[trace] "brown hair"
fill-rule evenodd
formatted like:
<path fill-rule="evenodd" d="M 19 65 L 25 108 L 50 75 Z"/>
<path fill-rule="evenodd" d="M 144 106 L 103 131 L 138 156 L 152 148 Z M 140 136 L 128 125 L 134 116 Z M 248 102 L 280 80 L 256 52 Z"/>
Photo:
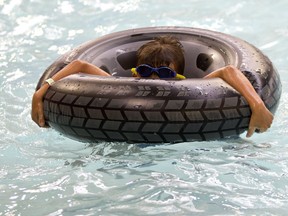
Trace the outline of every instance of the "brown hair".
<path fill-rule="evenodd" d="M 177 73 L 182 74 L 183 74 L 184 70 L 185 61 L 184 56 L 184 52 L 183 47 L 179 40 L 176 38 L 172 36 L 160 36 L 151 41 L 147 43 L 146 43 L 139 48 L 137 52 L 137 65 L 143 64 L 147 64 L 153 67 L 168 66 L 172 63 L 174 66 Z"/>

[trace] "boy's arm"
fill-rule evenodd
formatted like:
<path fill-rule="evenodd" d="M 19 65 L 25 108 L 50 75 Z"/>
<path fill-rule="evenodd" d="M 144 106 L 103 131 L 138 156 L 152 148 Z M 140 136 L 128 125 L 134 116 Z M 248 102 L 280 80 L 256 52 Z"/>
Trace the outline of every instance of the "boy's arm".
<path fill-rule="evenodd" d="M 215 71 L 203 78 L 221 78 L 230 85 L 242 95 L 247 101 L 252 111 L 252 115 L 250 120 L 249 127 L 248 131 L 246 135 L 247 137 L 251 137 L 257 128 L 261 132 L 265 132 L 271 126 L 273 119 L 273 115 L 266 107 L 264 103 L 256 92 L 251 84 L 248 79 L 244 76 L 240 70 L 233 66 L 226 66 Z"/>
<path fill-rule="evenodd" d="M 67 76 L 81 72 L 83 73 L 90 74 L 98 75 L 103 76 L 109 76 L 111 75 L 107 73 L 98 67 L 87 62 L 79 60 L 74 60 L 61 70 L 54 75 L 53 75 L 52 79 L 55 81 L 57 81 Z"/>
<path fill-rule="evenodd" d="M 103 76 L 109 76 L 111 75 L 107 73 L 101 69 L 89 63 L 83 61 L 77 60 L 75 60 L 69 64 L 53 76 L 52 78 L 55 82 L 67 76 L 77 73 L 82 72 L 82 73 L 98 75 Z M 31 116 L 33 121 L 41 127 L 45 127 L 45 122 L 43 110 L 43 98 L 49 87 L 48 83 L 44 83 L 34 94 L 32 100 L 32 107 Z"/>

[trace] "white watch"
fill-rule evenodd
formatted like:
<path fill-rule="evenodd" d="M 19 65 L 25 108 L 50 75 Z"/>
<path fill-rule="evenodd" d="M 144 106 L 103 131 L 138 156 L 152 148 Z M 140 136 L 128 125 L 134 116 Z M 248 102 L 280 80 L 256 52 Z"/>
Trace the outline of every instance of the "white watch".
<path fill-rule="evenodd" d="M 56 82 L 51 78 L 48 79 L 44 81 L 50 85 L 48 86 L 51 86 Z"/>

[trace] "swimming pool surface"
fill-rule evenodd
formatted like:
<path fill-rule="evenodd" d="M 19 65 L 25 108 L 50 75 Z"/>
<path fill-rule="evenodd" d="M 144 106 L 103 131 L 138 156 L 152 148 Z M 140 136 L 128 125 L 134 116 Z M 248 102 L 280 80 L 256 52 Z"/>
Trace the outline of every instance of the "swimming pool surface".
<path fill-rule="evenodd" d="M 117 1 L 89 0 L 56 1 L 24 0 L 0 0 L 0 184 L 0 216 L 27 215 L 166 215 L 286 215 L 288 211 L 288 112 L 287 86 L 288 58 L 287 52 L 288 42 L 288 4 L 286 0 L 241 1 L 207 0 L 183 0 L 179 2 L 170 0 L 121 0 Z M 280 74 L 283 87 L 281 101 L 272 126 L 268 133 L 256 134 L 247 140 L 244 133 L 239 139 L 204 142 L 196 142 L 160 145 L 140 145 L 117 143 L 86 144 L 71 140 L 50 129 L 40 129 L 30 120 L 31 100 L 36 84 L 43 71 L 60 55 L 84 42 L 112 32 L 141 27 L 170 25 L 204 28 L 234 35 L 250 42 L 262 50 L 272 61 Z"/>

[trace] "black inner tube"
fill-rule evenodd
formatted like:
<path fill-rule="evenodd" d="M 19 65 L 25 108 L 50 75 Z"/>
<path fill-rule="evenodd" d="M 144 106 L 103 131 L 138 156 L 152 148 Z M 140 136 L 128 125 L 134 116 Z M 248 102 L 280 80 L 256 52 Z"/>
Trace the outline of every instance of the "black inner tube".
<path fill-rule="evenodd" d="M 281 85 L 279 75 L 269 59 L 259 50 L 252 45 L 240 39 L 226 34 L 200 29 L 177 27 L 152 27 L 124 31 L 111 34 L 81 45 L 57 59 L 44 73 L 39 81 L 37 88 L 47 79 L 71 62 L 76 59 L 87 61 L 102 68 L 114 76 L 108 77 L 89 76 L 81 74 L 70 76 L 55 83 L 48 91 L 44 99 L 45 117 L 48 123 L 54 128 L 69 137 L 83 141 L 94 142 L 102 140 L 109 141 L 142 142 L 180 142 L 184 141 L 217 139 L 240 134 L 247 129 L 251 113 L 249 107 L 244 98 L 230 86 L 219 79 L 206 80 L 198 79 L 225 65 L 233 65 L 241 70 L 251 83 L 268 108 L 272 113 L 276 111 L 281 94 Z M 184 74 L 188 79 L 179 81 L 163 80 L 132 79 L 130 69 L 136 66 L 136 50 L 143 44 L 158 36 L 167 34 L 178 37 L 183 45 L 185 52 L 185 69 Z"/>

